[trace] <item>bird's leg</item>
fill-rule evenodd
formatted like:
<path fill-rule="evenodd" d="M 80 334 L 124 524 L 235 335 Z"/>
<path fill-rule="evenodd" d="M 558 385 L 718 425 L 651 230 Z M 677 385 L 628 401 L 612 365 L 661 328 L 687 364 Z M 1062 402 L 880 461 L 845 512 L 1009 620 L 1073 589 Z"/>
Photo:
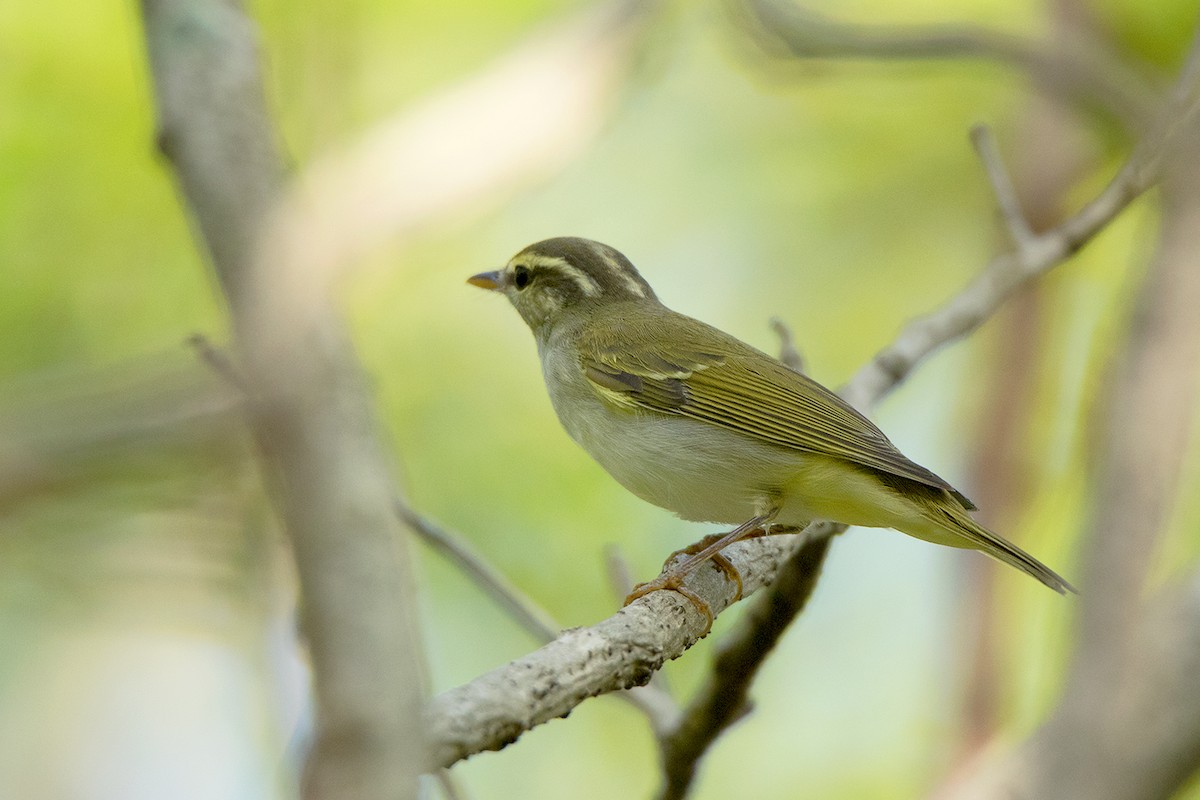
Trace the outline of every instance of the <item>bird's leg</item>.
<path fill-rule="evenodd" d="M 709 534 L 691 545 L 673 552 L 662 562 L 665 571 L 675 559 L 682 555 L 690 556 L 695 555 L 717 542 L 728 534 L 723 533 Z M 738 586 L 735 601 L 742 596 L 742 581 L 740 573 L 722 553 L 718 552 L 711 556 L 712 563 L 722 570 L 730 580 Z M 776 532 L 775 526 L 765 525 L 754 528 L 742 536 L 739 540 L 746 540 Z"/>
<path fill-rule="evenodd" d="M 712 609 L 696 594 L 682 585 L 683 579 L 693 570 L 711 558 L 738 586 L 737 598 L 741 596 L 742 578 L 730 561 L 719 553 L 726 546 L 743 539 L 770 533 L 769 521 L 776 515 L 777 509 L 772 511 L 754 517 L 728 533 L 708 536 L 691 546 L 675 553 L 671 558 L 686 553 L 689 557 L 677 565 L 666 569 L 657 579 L 635 586 L 625 600 L 625 606 L 651 592 L 664 589 L 675 591 L 687 597 L 707 619 L 708 623 L 705 634 L 713 621 Z"/>
<path fill-rule="evenodd" d="M 696 555 L 729 534 L 719 533 L 708 535 L 689 546 L 675 551 L 668 556 L 663 565 L 664 571 L 680 555 Z M 796 533 L 802 530 L 801 526 L 768 524 L 767 523 L 752 529 L 736 540 L 742 541 L 767 535 L 787 534 Z M 741 599 L 743 586 L 741 575 L 731 561 L 720 552 L 716 552 L 711 558 L 715 566 L 719 567 L 737 587 L 735 601 Z"/>

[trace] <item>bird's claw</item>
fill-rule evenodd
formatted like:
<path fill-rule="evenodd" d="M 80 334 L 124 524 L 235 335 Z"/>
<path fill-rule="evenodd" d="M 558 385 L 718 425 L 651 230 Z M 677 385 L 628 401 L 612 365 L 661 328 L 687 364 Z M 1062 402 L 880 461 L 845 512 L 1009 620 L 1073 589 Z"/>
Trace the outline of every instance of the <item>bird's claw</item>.
<path fill-rule="evenodd" d="M 667 590 L 676 592 L 688 599 L 704 618 L 706 623 L 701 637 L 706 636 L 711 630 L 714 620 L 713 612 L 708 603 L 695 592 L 682 585 L 684 575 L 679 573 L 667 572 L 655 579 L 635 586 L 625 599 L 623 605 L 627 606 L 636 600 L 654 591 Z"/>

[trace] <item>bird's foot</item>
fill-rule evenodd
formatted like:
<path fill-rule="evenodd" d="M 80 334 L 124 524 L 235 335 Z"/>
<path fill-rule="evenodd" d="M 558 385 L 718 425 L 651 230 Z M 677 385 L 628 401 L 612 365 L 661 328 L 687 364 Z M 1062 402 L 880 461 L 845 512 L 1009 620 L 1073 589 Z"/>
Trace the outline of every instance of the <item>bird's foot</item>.
<path fill-rule="evenodd" d="M 777 512 L 777 508 L 749 520 L 728 533 L 709 536 L 689 547 L 675 553 L 668 560 L 668 565 L 679 555 L 688 555 L 683 561 L 667 567 L 657 579 L 635 586 L 625 600 L 624 606 L 651 592 L 666 589 L 678 592 L 688 599 L 708 621 L 703 636 L 711 629 L 714 616 L 708 603 L 691 590 L 683 586 L 683 580 L 693 569 L 711 559 L 737 586 L 735 601 L 741 598 L 743 586 L 741 575 L 729 560 L 720 553 L 723 548 L 734 542 L 745 538 L 769 533 L 770 522 Z"/>
<path fill-rule="evenodd" d="M 684 548 L 675 551 L 668 556 L 663 565 L 664 569 L 669 572 L 671 564 L 680 556 L 695 556 L 724 538 L 726 534 L 711 534 Z M 718 551 L 711 556 L 712 563 L 725 573 L 726 577 L 736 585 L 736 592 L 733 602 L 740 600 L 743 595 L 743 582 L 740 573 L 730 560 Z M 766 528 L 760 528 L 749 532 L 742 538 L 753 538 L 767 534 Z M 698 561 L 681 574 L 680 578 L 696 566 L 703 562 Z"/>
<path fill-rule="evenodd" d="M 714 616 L 710 605 L 696 593 L 681 584 L 688 572 L 677 572 L 668 570 L 653 580 L 635 585 L 624 601 L 623 605 L 627 606 L 636 600 L 654 591 L 665 590 L 677 592 L 689 600 L 705 619 L 706 623 L 701 637 L 706 636 L 711 629 L 714 621 Z"/>
<path fill-rule="evenodd" d="M 684 578 L 695 568 L 708 559 L 724 573 L 729 580 L 735 584 L 736 590 L 732 603 L 743 597 L 743 581 L 740 573 L 730 560 L 718 551 L 697 559 L 695 557 L 727 538 L 728 534 L 711 534 L 686 547 L 673 552 L 664 562 L 664 572 L 656 579 L 636 585 L 625 599 L 624 605 L 628 605 L 637 599 L 653 591 L 664 590 L 675 591 L 689 600 L 706 619 L 705 635 L 710 631 L 714 619 L 711 607 L 697 594 L 683 585 Z M 754 538 L 770 533 L 767 525 L 747 532 L 739 538 Z M 670 565 L 681 556 L 687 556 L 687 559 L 674 568 Z"/>

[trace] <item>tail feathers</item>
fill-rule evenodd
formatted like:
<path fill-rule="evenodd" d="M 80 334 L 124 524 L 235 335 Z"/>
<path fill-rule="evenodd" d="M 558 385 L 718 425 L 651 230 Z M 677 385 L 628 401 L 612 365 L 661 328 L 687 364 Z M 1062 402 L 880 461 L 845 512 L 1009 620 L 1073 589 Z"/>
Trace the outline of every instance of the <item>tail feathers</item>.
<path fill-rule="evenodd" d="M 1060 594 L 1079 593 L 1070 583 L 1044 564 L 1015 545 L 977 523 L 964 512 L 939 507 L 925 510 L 927 519 L 953 535 L 968 540 L 961 545 L 979 550 L 1026 573 Z"/>

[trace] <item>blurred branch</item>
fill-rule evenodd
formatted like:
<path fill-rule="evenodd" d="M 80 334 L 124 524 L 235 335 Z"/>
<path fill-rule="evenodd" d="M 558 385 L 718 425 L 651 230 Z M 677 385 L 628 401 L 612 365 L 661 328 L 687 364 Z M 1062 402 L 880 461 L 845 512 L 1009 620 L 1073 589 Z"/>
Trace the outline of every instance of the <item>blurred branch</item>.
<path fill-rule="evenodd" d="M 995 138 L 990 129 L 986 125 L 978 124 L 971 128 L 970 135 L 971 140 L 990 180 L 999 211 L 1005 223 L 1013 244 L 1019 250 L 1030 247 L 1036 237 L 1022 209 L 1016 189 L 999 153 Z"/>
<path fill-rule="evenodd" d="M 464 538 L 445 529 L 414 511 L 401 501 L 396 500 L 397 513 L 409 528 L 466 575 L 527 632 L 543 643 L 551 641 L 561 633 L 561 627 L 547 611 L 530 598 L 476 552 Z"/>
<path fill-rule="evenodd" d="M 1082 559 L 1084 590 L 1081 602 L 1077 643 L 1058 708 L 1038 732 L 1001 762 L 970 777 L 953 796 L 967 798 L 1059 798 L 1069 800 L 1149 800 L 1172 795 L 1200 764 L 1200 574 L 1193 575 L 1184 586 L 1163 591 L 1148 603 L 1145 599 L 1148 570 L 1170 517 L 1195 416 L 1200 358 L 1200 275 L 1195 258 L 1200 248 L 1200 123 L 1190 109 L 1190 89 L 1172 92 L 1178 116 L 1161 127 L 1171 132 L 1166 143 L 1160 242 L 1137 295 L 1128 335 L 1103 383 L 1102 413 L 1093 418 L 1095 441 L 1089 457 L 1091 490 Z M 1195 82 L 1197 40 L 1180 83 Z"/>
<path fill-rule="evenodd" d="M 222 440 L 242 431 L 243 398 L 190 366 L 185 369 L 137 360 L 119 369 L 108 368 L 101 375 L 75 371 L 41 376 L 23 386 L 6 385 L 0 412 L 0 511 L 74 481 L 94 467 L 109 464 L 122 454 L 178 444 L 184 446 Z"/>
<path fill-rule="evenodd" d="M 526 43 L 473 78 L 378 127 L 355 146 L 315 163 L 284 193 L 282 164 L 262 95 L 251 26 L 235 3 L 218 1 L 144 0 L 147 35 L 159 106 L 160 148 L 171 158 L 231 305 L 244 374 L 253 378 L 250 395 L 255 433 L 280 493 L 277 498 L 294 547 L 304 595 L 303 610 L 313 655 L 320 728 L 306 783 L 309 796 L 411 796 L 419 727 L 412 725 L 421 689 L 421 666 L 412 623 L 405 538 L 390 508 L 393 490 L 373 429 L 370 410 L 353 355 L 329 302 L 334 277 L 358 256 L 390 237 L 433 223 L 460 209 L 485 204 L 569 161 L 599 128 L 648 4 L 625 1 L 596 5 Z"/>
<path fill-rule="evenodd" d="M 298 262 L 288 257 L 287 239 L 270 236 L 274 208 L 285 187 L 283 159 L 264 99 L 253 25 L 232 0 L 142 0 L 146 37 L 157 102 L 158 143 L 171 163 L 230 305 L 239 352 L 245 364 L 252 429 L 262 453 L 269 484 L 291 540 L 301 584 L 303 621 L 313 660 L 317 715 L 316 743 L 306 765 L 305 796 L 312 798 L 415 798 L 421 737 L 417 723 L 423 683 L 406 544 L 391 510 L 392 486 L 386 459 L 376 440 L 371 412 L 354 356 L 324 291 L 297 314 L 287 303 Z"/>
<path fill-rule="evenodd" d="M 605 561 L 606 571 L 614 599 L 622 601 L 632 592 L 635 582 L 629 563 L 615 544 L 605 547 Z"/>
<path fill-rule="evenodd" d="M 250 387 L 246 380 L 239 372 L 237 367 L 230 355 L 214 344 L 207 336 L 198 333 L 190 336 L 187 341 L 194 349 L 203 362 L 232 387 L 239 391 L 243 398 L 249 395 Z"/>
<path fill-rule="evenodd" d="M 1136 134 L 1143 132 L 1156 107 L 1157 88 L 1110 54 L 1098 42 L 1077 38 L 1070 41 L 1036 41 L 978 26 L 966 25 L 907 26 L 848 23 L 834 20 L 786 0 L 731 0 L 734 12 L 768 52 L 780 52 L 797 59 L 928 60 L 972 59 L 999 63 L 1021 71 L 1040 89 L 1073 105 L 1096 105 L 1115 116 L 1127 130 Z"/>
<path fill-rule="evenodd" d="M 778 317 L 771 317 L 770 326 L 780 340 L 779 360 L 796 372 L 804 374 L 804 364 L 802 356 L 794 344 L 794 339 L 790 329 L 783 320 Z"/>

